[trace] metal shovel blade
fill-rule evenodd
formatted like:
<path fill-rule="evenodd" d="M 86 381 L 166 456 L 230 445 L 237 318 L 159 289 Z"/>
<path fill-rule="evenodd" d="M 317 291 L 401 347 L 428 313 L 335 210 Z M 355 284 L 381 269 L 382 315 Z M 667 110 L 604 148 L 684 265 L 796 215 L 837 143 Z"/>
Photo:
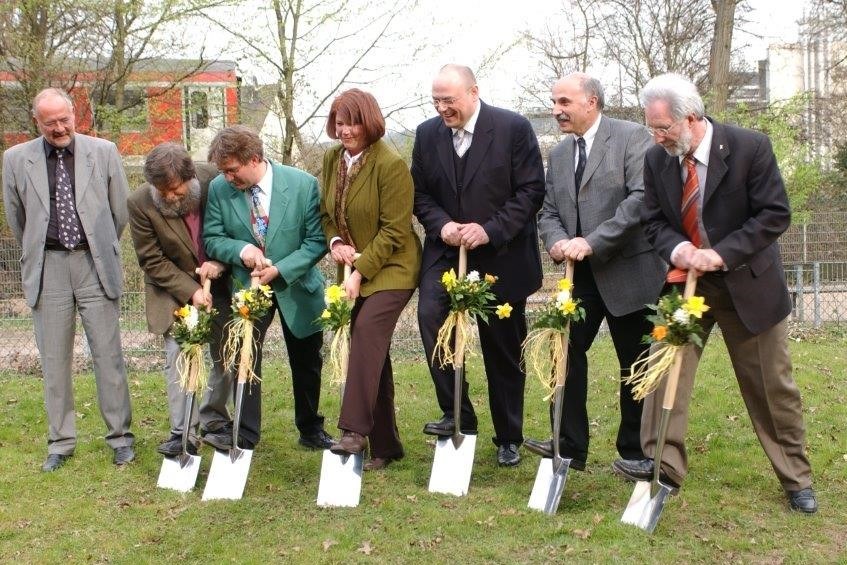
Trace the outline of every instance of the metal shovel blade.
<path fill-rule="evenodd" d="M 324 507 L 355 507 L 359 505 L 361 492 L 363 468 L 363 453 L 349 454 L 344 455 L 336 454 L 327 449 L 323 453 L 317 500 L 317 505 Z"/>
<path fill-rule="evenodd" d="M 653 532 L 657 524 L 667 498 L 672 492 L 672 488 L 661 482 L 655 483 L 644 481 L 638 481 L 620 522 L 633 525 L 649 533 Z"/>
<path fill-rule="evenodd" d="M 528 505 L 528 508 L 544 512 L 545 514 L 552 515 L 556 514 L 567 479 L 571 458 L 560 458 L 554 465 L 554 458 L 541 458 Z"/>
<path fill-rule="evenodd" d="M 158 478 L 157 487 L 167 489 L 175 490 L 181 492 L 189 492 L 194 488 L 198 474 L 200 466 L 201 457 L 184 453 L 177 457 L 164 457 Z"/>
<path fill-rule="evenodd" d="M 240 449 L 240 457 L 233 462 L 229 453 L 215 452 L 206 485 L 203 493 L 202 500 L 225 499 L 237 500 L 242 498 L 247 479 L 252 458 L 253 450 Z"/>
<path fill-rule="evenodd" d="M 251 449 L 244 449 L 237 447 L 240 425 L 241 412 L 245 383 L 240 381 L 236 384 L 235 413 L 233 417 L 233 432 L 232 447 L 226 454 L 216 450 L 212 463 L 202 500 L 221 499 L 238 499 L 242 498 L 248 475 L 253 452 Z"/>
<path fill-rule="evenodd" d="M 448 494 L 456 496 L 462 496 L 467 495 L 472 472 L 477 435 L 462 435 L 463 439 L 457 447 L 453 440 L 453 436 L 442 437 L 437 440 L 433 464 L 428 488 L 429 492 Z"/>
<path fill-rule="evenodd" d="M 188 439 L 195 397 L 193 392 L 188 392 L 185 396 L 184 416 L 182 440 L 182 453 L 175 457 L 165 457 L 162 465 L 156 487 L 174 490 L 181 492 L 187 492 L 193 489 L 198 475 L 201 460 L 200 456 L 189 454 L 187 450 L 188 446 Z"/>

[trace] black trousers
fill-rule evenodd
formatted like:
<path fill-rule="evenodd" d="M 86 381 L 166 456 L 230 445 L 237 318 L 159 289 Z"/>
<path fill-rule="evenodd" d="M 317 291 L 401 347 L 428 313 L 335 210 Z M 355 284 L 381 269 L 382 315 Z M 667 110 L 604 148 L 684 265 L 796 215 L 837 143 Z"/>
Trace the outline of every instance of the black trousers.
<path fill-rule="evenodd" d="M 652 331 L 652 324 L 645 319 L 651 310 L 645 308 L 617 318 L 608 311 L 596 285 L 588 260 L 575 263 L 573 297 L 580 299 L 586 314 L 585 320 L 571 325 L 568 355 L 568 367 L 563 400 L 561 451 L 563 456 L 586 462 L 589 445 L 589 417 L 587 411 L 588 362 L 587 354 L 603 320 L 607 321 L 618 359 L 621 377 L 629 376 L 632 363 L 650 346 L 641 343 L 642 336 Z M 625 385 L 621 380 L 619 401 L 621 418 L 616 439 L 616 448 L 621 457 L 628 459 L 638 459 L 643 457 L 640 442 L 642 403 L 632 399 L 631 385 Z"/>
<path fill-rule="evenodd" d="M 295 424 L 301 435 L 309 435 L 323 429 L 324 417 L 318 413 L 322 364 L 321 349 L 323 337 L 320 331 L 303 338 L 297 338 L 292 334 L 280 311 L 280 320 L 291 369 L 294 400 Z M 239 436 L 246 446 L 257 444 L 260 438 L 261 420 L 261 381 L 254 381 L 251 385 L 246 385 L 243 400 Z M 260 379 L 264 378 L 262 372 L 262 352 L 265 335 L 279 306 L 274 296 L 273 307 L 254 327 L 254 354 L 253 370 Z M 235 369 L 232 374 L 238 375 Z"/>
<path fill-rule="evenodd" d="M 511 317 L 501 320 L 495 315 L 489 316 L 488 322 L 477 321 L 488 386 L 490 409 L 495 432 L 494 443 L 498 445 L 505 443 L 522 443 L 523 406 L 526 377 L 520 363 L 521 345 L 526 336 L 525 301 L 509 302 L 513 308 Z M 438 330 L 448 315 L 449 309 L 449 298 L 440 281 L 443 273 L 451 268 L 456 269 L 456 263 L 443 256 L 421 276 L 418 309 L 418 321 L 427 361 L 433 381 L 439 406 L 444 414 L 453 417 L 454 369 L 449 365 L 442 369 L 431 361 Z M 468 396 L 467 373 L 463 385 L 461 412 L 461 428 L 466 429 L 477 429 L 477 417 Z"/>

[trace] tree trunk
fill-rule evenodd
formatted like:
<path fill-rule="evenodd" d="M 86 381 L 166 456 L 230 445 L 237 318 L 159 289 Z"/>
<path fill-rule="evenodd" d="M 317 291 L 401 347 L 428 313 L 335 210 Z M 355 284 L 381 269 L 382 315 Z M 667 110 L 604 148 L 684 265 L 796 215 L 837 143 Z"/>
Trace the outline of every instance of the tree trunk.
<path fill-rule="evenodd" d="M 710 0 L 715 14 L 715 24 L 711 52 L 709 72 L 709 91 L 711 102 L 710 112 L 716 115 L 722 114 L 726 109 L 729 90 L 729 80 L 731 49 L 735 12 L 739 0 Z"/>

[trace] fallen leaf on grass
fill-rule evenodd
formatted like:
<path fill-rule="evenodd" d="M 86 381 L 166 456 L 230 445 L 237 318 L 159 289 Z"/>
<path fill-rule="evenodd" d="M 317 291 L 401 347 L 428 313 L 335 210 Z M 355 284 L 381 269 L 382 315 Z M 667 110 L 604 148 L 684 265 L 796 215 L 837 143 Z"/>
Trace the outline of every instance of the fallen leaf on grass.
<path fill-rule="evenodd" d="M 408 500 L 411 502 L 416 502 L 417 500 L 417 499 L 416 495 L 407 495 L 406 498 Z"/>
<path fill-rule="evenodd" d="M 337 541 L 327 539 L 322 542 L 322 548 L 324 552 L 327 552 L 330 548 L 338 543 Z"/>
<path fill-rule="evenodd" d="M 591 534 L 590 530 L 579 529 L 575 529 L 574 531 L 573 529 L 573 534 L 577 537 L 584 540 L 589 538 Z"/>
<path fill-rule="evenodd" d="M 600 523 L 603 519 L 603 515 L 599 514 L 595 514 L 593 517 L 593 522 L 596 524 Z"/>
<path fill-rule="evenodd" d="M 6 403 L 10 405 L 18 402 L 18 400 L 14 398 L 9 398 L 11 399 L 7 399 Z"/>
<path fill-rule="evenodd" d="M 366 555 L 371 555 L 373 548 L 370 543 L 370 541 L 364 541 L 361 546 L 357 549 L 357 551 Z"/>
<path fill-rule="evenodd" d="M 847 454 L 844 454 L 842 457 L 844 461 L 847 461 Z"/>

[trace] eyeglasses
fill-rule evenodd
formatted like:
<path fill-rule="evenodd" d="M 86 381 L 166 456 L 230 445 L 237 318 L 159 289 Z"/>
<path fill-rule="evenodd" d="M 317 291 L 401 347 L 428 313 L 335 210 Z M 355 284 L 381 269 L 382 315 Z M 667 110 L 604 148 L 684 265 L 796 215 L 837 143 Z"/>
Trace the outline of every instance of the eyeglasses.
<path fill-rule="evenodd" d="M 675 121 L 670 125 L 666 127 L 656 128 L 646 126 L 647 130 L 651 136 L 657 136 L 667 137 L 670 131 L 680 123 L 686 119 L 686 117 L 684 117 Z"/>
<path fill-rule="evenodd" d="M 432 99 L 432 103 L 436 110 L 441 106 L 446 108 L 452 106 L 463 96 L 468 93 L 472 89 L 468 89 L 457 97 L 443 97 L 439 98 L 433 97 Z"/>

